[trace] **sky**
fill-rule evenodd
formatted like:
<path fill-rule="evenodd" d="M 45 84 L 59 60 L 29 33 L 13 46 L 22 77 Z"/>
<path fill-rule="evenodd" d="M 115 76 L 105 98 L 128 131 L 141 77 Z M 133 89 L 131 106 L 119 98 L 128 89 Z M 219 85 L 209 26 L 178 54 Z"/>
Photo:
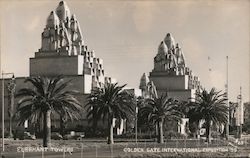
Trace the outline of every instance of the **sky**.
<path fill-rule="evenodd" d="M 149 74 L 153 68 L 153 59 L 157 52 L 159 44 L 163 40 L 167 33 L 171 33 L 176 41 L 183 50 L 187 66 L 191 69 L 195 75 L 199 77 L 202 84 L 208 90 L 214 87 L 218 90 L 225 91 L 226 77 L 226 56 L 229 57 L 228 63 L 229 67 L 228 80 L 229 78 L 229 97 L 231 101 L 235 101 L 240 91 L 240 86 L 242 86 L 243 101 L 249 101 L 250 96 L 249 91 L 250 87 L 249 83 L 250 73 L 249 59 L 250 47 L 250 0 L 152 0 L 87 0 L 83 1 L 77 0 L 66 0 L 71 12 L 75 14 L 80 24 L 85 44 L 91 49 L 95 51 L 97 57 L 102 58 L 104 62 L 105 75 L 114 77 L 121 84 L 126 84 L 130 87 L 138 88 L 141 76 L 145 72 Z M 21 1 L 15 0 L 0 0 L 0 31 L 1 69 L 7 72 L 14 72 L 17 77 L 29 76 L 29 58 L 34 57 L 34 53 L 41 47 L 41 34 L 46 24 L 46 20 L 50 12 L 56 9 L 60 1 L 56 0 L 52 1 L 44 0 L 25 0 Z"/>

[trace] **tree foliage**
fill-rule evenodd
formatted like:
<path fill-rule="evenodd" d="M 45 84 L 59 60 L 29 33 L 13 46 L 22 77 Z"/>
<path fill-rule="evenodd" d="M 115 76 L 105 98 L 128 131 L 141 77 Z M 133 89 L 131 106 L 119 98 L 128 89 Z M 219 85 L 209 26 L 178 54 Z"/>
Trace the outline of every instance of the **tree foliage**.
<path fill-rule="evenodd" d="M 28 83 L 32 86 L 29 88 L 23 88 L 18 91 L 17 96 L 21 98 L 18 102 L 17 110 L 16 114 L 17 118 L 19 124 L 23 124 L 27 120 L 33 123 L 40 122 L 39 120 L 43 118 L 44 130 L 44 146 L 47 146 L 50 140 L 50 134 L 51 122 L 50 115 L 57 113 L 60 115 L 64 116 L 71 120 L 79 119 L 81 114 L 82 108 L 79 102 L 76 97 L 79 92 L 71 90 L 66 90 L 71 80 L 65 82 L 61 75 L 53 78 L 43 77 L 34 77 L 26 79 L 24 83 Z"/>
<path fill-rule="evenodd" d="M 88 102 L 86 106 L 88 114 L 87 115 L 88 119 L 92 122 L 95 127 L 100 119 L 104 122 L 108 122 L 109 130 L 109 136 L 108 143 L 114 143 L 113 140 L 113 122 L 114 118 L 119 120 L 124 119 L 129 119 L 129 117 L 133 116 L 135 112 L 135 99 L 133 95 L 122 89 L 126 86 L 125 85 L 121 86 L 118 86 L 118 83 L 113 84 L 111 83 L 106 83 L 103 88 L 98 88 L 94 89 L 88 98 Z"/>
<path fill-rule="evenodd" d="M 206 132 L 207 140 L 210 141 L 210 129 L 212 125 L 219 127 L 224 124 L 227 123 L 227 119 L 229 110 L 226 104 L 227 98 L 226 100 L 226 95 L 225 93 L 221 94 L 221 91 L 217 92 L 214 87 L 209 92 L 205 90 L 196 94 L 195 102 L 190 105 L 194 107 L 190 110 L 190 115 L 193 122 L 197 121 L 199 122 L 204 119 L 204 123 L 206 128 Z"/>
<path fill-rule="evenodd" d="M 167 97 L 167 95 L 162 95 L 158 98 L 150 98 L 146 99 L 146 103 L 144 108 L 143 106 L 141 109 L 141 113 L 140 115 L 145 118 L 146 117 L 148 121 L 158 126 L 158 141 L 159 143 L 163 143 L 164 138 L 163 135 L 163 126 L 165 121 L 181 121 L 181 118 L 182 114 L 178 109 L 178 101 L 172 99 Z"/>

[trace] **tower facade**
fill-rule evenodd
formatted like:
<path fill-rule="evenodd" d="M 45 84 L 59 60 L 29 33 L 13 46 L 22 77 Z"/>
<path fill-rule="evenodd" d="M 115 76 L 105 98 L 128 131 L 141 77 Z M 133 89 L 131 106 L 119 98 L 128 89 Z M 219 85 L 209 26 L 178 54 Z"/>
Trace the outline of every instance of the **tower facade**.
<path fill-rule="evenodd" d="M 95 87 L 102 87 L 105 82 L 115 82 L 115 80 L 110 77 L 105 76 L 103 64 L 103 60 L 97 57 L 96 56 L 94 51 L 88 49 L 87 45 L 84 44 L 83 36 L 81 30 L 79 22 L 74 14 L 71 13 L 65 1 L 61 1 L 55 10 L 56 11 L 51 11 L 46 21 L 45 27 L 41 35 L 41 48 L 35 53 L 35 57 L 30 59 L 30 76 L 53 76 L 62 75 L 66 77 L 73 78 L 76 82 L 81 83 L 82 93 L 90 93 L 91 89 Z"/>
<path fill-rule="evenodd" d="M 183 52 L 180 46 L 175 41 L 173 37 L 170 33 L 167 33 L 166 37 L 161 41 L 156 55 L 154 58 L 154 66 L 153 70 L 149 74 L 149 79 L 145 82 L 151 83 L 155 86 L 158 96 L 163 95 L 161 94 L 166 93 L 169 97 L 183 101 L 187 101 L 191 98 L 195 98 L 195 93 L 201 89 L 201 85 L 198 77 L 193 75 L 191 70 L 186 66 L 185 59 Z M 144 73 L 141 79 L 140 87 L 145 95 L 147 87 L 143 82 L 145 81 L 142 79 L 146 77 Z"/>
<path fill-rule="evenodd" d="M 142 92 L 142 96 L 145 98 L 149 98 L 156 97 L 167 94 L 168 97 L 181 101 L 194 101 L 196 92 L 201 90 L 201 85 L 198 77 L 193 75 L 191 70 L 186 66 L 184 55 L 182 50 L 180 46 L 175 41 L 173 37 L 169 32 L 167 34 L 163 41 L 161 41 L 156 55 L 154 58 L 154 66 L 153 70 L 149 73 L 149 77 L 144 73 L 141 78 L 139 87 Z M 180 133 L 186 135 L 186 129 L 187 123 L 189 119 L 183 117 L 181 122 L 168 122 L 169 129 L 175 130 Z"/>

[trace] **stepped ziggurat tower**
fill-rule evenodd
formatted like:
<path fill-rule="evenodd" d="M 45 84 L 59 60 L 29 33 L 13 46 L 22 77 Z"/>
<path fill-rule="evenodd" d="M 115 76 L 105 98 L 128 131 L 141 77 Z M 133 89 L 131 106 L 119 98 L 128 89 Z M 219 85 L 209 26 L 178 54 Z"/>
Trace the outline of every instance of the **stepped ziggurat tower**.
<path fill-rule="evenodd" d="M 167 93 L 168 97 L 170 97 L 182 101 L 187 101 L 191 98 L 195 98 L 195 92 L 201 90 L 201 85 L 198 77 L 193 75 L 191 70 L 186 66 L 185 61 L 184 55 L 180 46 L 176 44 L 174 39 L 169 32 L 164 39 L 160 44 L 158 48 L 158 52 L 154 58 L 154 69 L 150 72 L 149 77 L 144 73 L 141 78 L 140 83 L 140 87 L 139 87 L 142 91 L 142 95 L 147 98 L 148 97 L 159 96 L 163 94 L 163 93 Z"/>
<path fill-rule="evenodd" d="M 170 33 L 167 33 L 166 37 L 161 42 L 158 48 L 158 52 L 154 58 L 154 67 L 152 71 L 149 75 L 149 77 L 144 73 L 141 78 L 139 87 L 142 92 L 142 96 L 145 98 L 152 98 L 167 94 L 168 97 L 175 99 L 179 101 L 193 101 L 195 97 L 196 92 L 201 90 L 201 85 L 198 77 L 193 75 L 191 70 L 186 66 L 185 61 L 184 55 L 180 46 L 176 44 L 174 39 Z M 173 130 L 185 135 L 186 135 L 186 127 L 189 121 L 189 118 L 182 118 L 182 122 L 167 122 L 167 125 L 170 130 Z"/>
<path fill-rule="evenodd" d="M 47 19 L 45 28 L 41 36 L 42 37 L 41 48 L 35 53 L 35 57 L 30 59 L 30 76 L 53 76 L 62 75 L 67 77 L 74 78 L 73 82 L 82 83 L 82 93 L 90 93 L 91 89 L 95 87 L 103 87 L 105 82 L 114 82 L 115 80 L 109 77 L 105 77 L 104 72 L 103 64 L 103 60 L 95 56 L 95 52 L 92 50 L 88 50 L 88 47 L 84 43 L 83 36 L 81 30 L 80 25 L 74 14 L 71 14 L 66 2 L 61 1 L 55 11 L 51 11 Z"/>
<path fill-rule="evenodd" d="M 30 77 L 40 76 L 51 77 L 62 75 L 66 81 L 70 80 L 70 85 L 66 88 L 78 91 L 79 93 L 76 97 L 82 106 L 86 105 L 87 97 L 93 88 L 99 88 L 103 87 L 105 83 L 114 83 L 117 81 L 110 77 L 105 76 L 103 64 L 103 60 L 95 56 L 94 51 L 88 49 L 84 42 L 79 22 L 74 14 L 71 14 L 66 2 L 61 1 L 55 11 L 51 11 L 46 21 L 45 27 L 41 35 L 41 48 L 35 54 L 34 58 L 30 58 Z M 87 112 L 83 111 L 81 120 L 72 122 L 68 122 L 66 128 L 74 129 L 76 126 L 88 127 L 87 116 L 86 118 Z M 29 88 L 31 85 L 23 81 L 28 77 L 18 77 L 14 79 L 16 85 L 15 90 L 16 93 L 22 88 Z M 59 116 L 53 114 L 52 119 L 52 128 L 60 128 L 60 123 Z M 8 88 L 5 88 L 5 113 L 8 113 L 8 105 L 10 93 L 9 94 Z M 6 128 L 8 127 L 10 118 L 7 114 L 5 117 L 5 122 Z M 32 130 L 33 126 L 28 120 L 25 127 Z M 4 81 L 4 85 L 8 85 L 12 80 L 6 78 Z M 16 107 L 19 100 L 15 97 L 14 106 Z M 13 119 L 13 128 L 16 123 Z M 14 108 L 14 114 L 16 109 Z M 1 83 L 0 87 L 2 87 Z"/>
<path fill-rule="evenodd" d="M 89 50 L 87 46 L 84 43 L 83 37 L 80 26 L 79 22 L 74 14 L 71 13 L 65 1 L 61 1 L 55 11 L 51 11 L 46 21 L 46 25 L 41 35 L 41 48 L 35 53 L 35 57 L 30 59 L 30 76 L 55 76 L 62 75 L 67 80 L 71 80 L 70 84 L 67 88 L 76 90 L 80 92 L 77 98 L 83 106 L 87 104 L 87 97 L 91 92 L 91 90 L 95 88 L 99 88 L 103 87 L 105 83 L 113 83 L 117 81 L 110 77 L 106 77 L 104 73 L 103 60 L 95 56 L 95 52 L 93 50 Z M 82 115 L 82 119 L 73 123 L 68 123 L 68 128 L 73 128 L 77 126 L 87 126 L 87 112 L 84 111 Z M 55 118 L 55 127 L 59 126 L 58 123 L 59 120 Z"/>

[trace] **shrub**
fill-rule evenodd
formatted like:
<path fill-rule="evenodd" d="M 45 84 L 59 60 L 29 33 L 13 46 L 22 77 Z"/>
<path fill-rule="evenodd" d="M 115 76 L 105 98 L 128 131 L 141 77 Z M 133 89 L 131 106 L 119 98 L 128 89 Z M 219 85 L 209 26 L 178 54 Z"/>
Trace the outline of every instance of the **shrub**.
<path fill-rule="evenodd" d="M 168 131 L 167 130 L 164 134 L 165 139 L 182 139 L 186 138 L 186 136 L 180 133 L 176 132 L 172 130 Z"/>
<path fill-rule="evenodd" d="M 156 138 L 156 136 L 149 133 L 141 133 L 139 134 L 138 132 L 137 138 L 140 139 L 149 139 Z M 134 139 L 135 137 L 135 133 L 124 133 L 126 134 L 118 135 L 114 135 L 114 138 L 119 138 Z"/>
<path fill-rule="evenodd" d="M 108 133 L 107 129 L 100 128 L 96 128 L 95 130 L 91 127 L 87 127 L 89 128 L 86 128 L 82 131 L 85 132 L 85 137 L 88 138 L 102 138 L 100 137 L 105 138 L 108 134 Z"/>
<path fill-rule="evenodd" d="M 211 131 L 211 137 L 214 138 L 220 138 L 221 137 L 221 133 L 216 131 Z"/>

